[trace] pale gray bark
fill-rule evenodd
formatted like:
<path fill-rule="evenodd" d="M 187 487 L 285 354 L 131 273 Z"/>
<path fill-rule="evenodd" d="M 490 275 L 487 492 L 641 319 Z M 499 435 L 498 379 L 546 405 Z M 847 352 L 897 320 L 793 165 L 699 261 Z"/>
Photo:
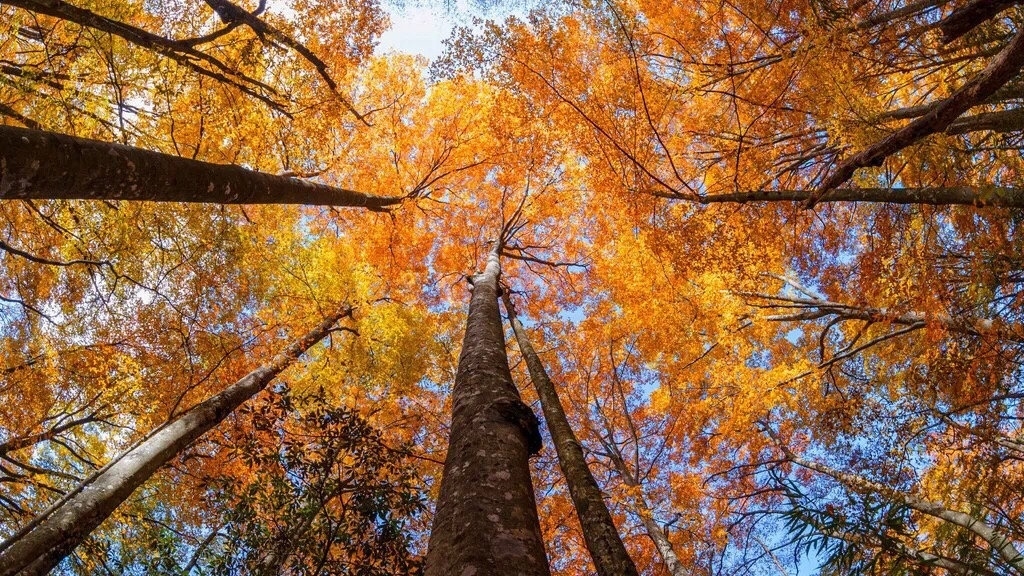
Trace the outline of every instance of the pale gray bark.
<path fill-rule="evenodd" d="M 34 520 L 0 546 L 0 576 L 26 576 L 47 574 L 97 527 L 126 499 L 158 469 L 176 456 L 206 432 L 214 427 L 239 406 L 260 391 L 310 347 L 324 338 L 339 320 L 352 313 L 350 308 L 343 308 L 331 315 L 315 328 L 291 344 L 269 362 L 253 371 L 221 392 L 193 407 L 176 419 L 160 428 L 92 476 L 81 486 Z"/>
<path fill-rule="evenodd" d="M 674 576 L 690 576 L 678 557 L 671 542 L 662 528 L 655 519 L 648 503 L 643 495 L 642 484 L 630 470 L 618 449 L 613 443 L 606 443 L 605 447 L 608 455 L 614 467 L 625 485 L 632 489 L 636 489 L 637 493 L 629 495 L 629 504 L 633 511 L 640 519 L 648 535 L 654 543 L 657 550 L 668 572 Z"/>
<path fill-rule="evenodd" d="M 987 543 L 1004 562 L 1017 573 L 1024 573 L 1024 555 L 1007 535 L 987 524 L 984 519 L 946 507 L 940 503 L 928 500 L 919 496 L 901 491 L 852 473 L 842 471 L 821 463 L 806 459 L 789 450 L 772 430 L 766 426 L 765 429 L 783 452 L 788 460 L 798 465 L 831 477 L 852 490 L 863 493 L 874 493 L 893 501 L 901 503 L 910 508 L 968 531 Z"/>

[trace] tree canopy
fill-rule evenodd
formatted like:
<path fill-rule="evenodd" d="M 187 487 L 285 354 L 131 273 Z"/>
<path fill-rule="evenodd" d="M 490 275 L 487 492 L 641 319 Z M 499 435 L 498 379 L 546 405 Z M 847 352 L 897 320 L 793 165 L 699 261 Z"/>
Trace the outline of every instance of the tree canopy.
<path fill-rule="evenodd" d="M 70 0 L 5 0 L 0 6 L 0 550 L 0 574 L 182 574 L 439 574 L 456 568 L 437 559 L 466 543 L 465 561 L 561 575 L 602 573 L 623 547 L 639 574 L 1024 574 L 1024 240 L 1019 230 L 1024 206 L 1024 6 L 1017 0 L 564 0 L 457 27 L 437 60 L 374 50 L 389 16 L 377 0 Z M 49 565 L 36 559 L 39 539 L 59 533 Z M 67 541 L 62 517 L 83 527 Z"/>

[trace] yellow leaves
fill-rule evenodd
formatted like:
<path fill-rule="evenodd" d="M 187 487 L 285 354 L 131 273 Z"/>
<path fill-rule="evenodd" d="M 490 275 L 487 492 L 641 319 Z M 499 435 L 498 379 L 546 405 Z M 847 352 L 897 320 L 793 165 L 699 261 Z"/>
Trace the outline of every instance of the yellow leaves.
<path fill-rule="evenodd" d="M 370 56 L 377 39 L 389 24 L 387 15 L 378 2 L 371 0 L 292 0 L 289 7 L 296 12 L 291 24 L 297 28 L 298 37 L 306 41 L 310 50 L 319 55 L 326 61 L 335 76 L 342 76 L 345 72 Z"/>
<path fill-rule="evenodd" d="M 430 323 L 421 310 L 395 303 L 381 302 L 357 317 L 360 334 L 359 344 L 362 354 L 353 354 L 352 361 L 357 365 L 365 363 L 365 372 L 381 384 L 381 393 L 402 397 L 411 395 L 414 388 L 441 351 L 433 343 L 434 336 L 429 329 Z"/>
<path fill-rule="evenodd" d="M 903 207 L 831 207 L 812 213 L 755 205 L 707 207 L 649 196 L 693 186 L 704 195 L 758 187 L 804 187 L 840 156 L 899 125 L 878 117 L 894 107 L 917 104 L 920 94 L 945 95 L 959 78 L 943 65 L 936 76 L 874 69 L 885 58 L 914 59 L 890 42 L 836 31 L 844 22 L 798 2 L 771 9 L 765 3 L 639 2 L 604 6 L 589 14 L 535 15 L 498 32 L 505 58 L 485 81 L 468 76 L 427 84 L 423 61 L 404 56 L 372 57 L 368 48 L 386 21 L 378 4 L 353 0 L 299 0 L 271 6 L 267 21 L 319 54 L 338 86 L 335 95 L 309 61 L 266 44 L 243 25 L 210 49 L 225 62 L 270 83 L 294 115 L 291 119 L 179 66 L 101 34 L 49 63 L 35 57 L 40 42 L 0 31 L 1 59 L 65 76 L 62 86 L 12 80 L 0 87 L 0 100 L 49 127 L 126 140 L 188 156 L 302 175 L 376 194 L 416 196 L 390 214 L 325 209 L 2 202 L 3 241 L 45 259 L 103 261 L 59 268 L 2 253 L 2 293 L 52 313 L 56 326 L 15 306 L 3 306 L 3 357 L 46 359 L 3 380 L 0 401 L 26 409 L 9 417 L 11 427 L 26 432 L 73 394 L 101 393 L 137 429 L 214 392 L 289 335 L 343 301 L 356 308 L 344 328 L 284 376 L 298 394 L 317 390 L 399 429 L 409 442 L 441 443 L 445 400 L 467 293 L 464 275 L 473 272 L 502 218 L 527 194 L 518 244 L 555 260 L 586 262 L 568 271 L 506 259 L 505 281 L 531 298 L 527 314 L 548 337 L 544 352 L 565 366 L 564 387 L 592 448 L 612 437 L 648 464 L 661 503 L 689 513 L 695 539 L 725 548 L 731 502 L 709 504 L 708 475 L 721 472 L 727 498 L 752 487 L 750 477 L 733 481 L 730 471 L 777 453 L 758 427 L 767 414 L 777 415 L 794 447 L 832 447 L 880 414 L 896 420 L 908 397 L 924 412 L 936 398 L 951 406 L 984 401 L 1014 382 L 1013 353 L 995 337 L 976 341 L 938 325 L 936 319 L 964 309 L 1000 315 L 1017 283 L 1016 223 L 997 215 Z M 926 329 L 880 342 L 834 366 L 819 366 L 824 360 L 897 330 L 880 317 L 828 325 L 829 318 L 777 322 L 785 310 L 756 308 L 742 292 L 779 294 L 781 274 L 798 276 L 823 295 L 849 295 L 854 304 L 922 314 Z M 81 5 L 179 38 L 209 33 L 222 25 L 200 1 L 149 4 L 110 1 Z M 955 483 L 985 462 L 958 459 L 967 442 L 930 438 L 919 490 L 942 499 L 966 499 L 976 482 Z M 945 142 L 927 150 L 926 166 L 862 174 L 856 184 L 878 186 L 904 179 L 943 183 L 960 178 Z M 571 553 L 581 549 L 562 521 L 572 514 L 564 498 L 549 503 L 546 531 Z M 110 435 L 90 432 L 79 441 L 97 455 L 117 448 Z M 52 47 L 71 42 L 78 28 L 60 25 L 47 32 Z M 111 102 L 115 91 L 140 112 L 121 117 Z M 343 97 L 368 116 L 365 126 L 340 102 Z M 638 486 L 615 497 L 623 505 L 643 494 Z M 85 353 L 78 346 L 116 342 L 118 346 Z M 11 27 L 32 25 L 19 10 Z"/>
<path fill-rule="evenodd" d="M 725 527 L 721 526 L 716 526 L 712 532 L 712 537 L 717 546 L 721 547 L 725 547 L 728 541 L 728 532 Z"/>
<path fill-rule="evenodd" d="M 660 387 L 652 392 L 650 400 L 650 405 L 651 409 L 657 412 L 668 412 L 671 402 L 670 392 L 664 387 Z"/>

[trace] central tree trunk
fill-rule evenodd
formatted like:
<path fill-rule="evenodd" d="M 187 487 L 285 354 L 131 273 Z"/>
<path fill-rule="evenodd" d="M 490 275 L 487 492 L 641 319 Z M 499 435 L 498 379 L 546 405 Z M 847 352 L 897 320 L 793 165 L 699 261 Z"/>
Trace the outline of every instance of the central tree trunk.
<path fill-rule="evenodd" d="M 466 330 L 453 392 L 453 413 L 449 444 L 425 567 L 426 576 L 548 575 L 550 571 L 541 536 L 527 458 L 541 449 L 538 422 L 532 411 L 521 400 L 511 378 L 498 306 L 501 243 L 497 242 L 489 254 L 485 271 L 470 278 L 473 289 Z"/>

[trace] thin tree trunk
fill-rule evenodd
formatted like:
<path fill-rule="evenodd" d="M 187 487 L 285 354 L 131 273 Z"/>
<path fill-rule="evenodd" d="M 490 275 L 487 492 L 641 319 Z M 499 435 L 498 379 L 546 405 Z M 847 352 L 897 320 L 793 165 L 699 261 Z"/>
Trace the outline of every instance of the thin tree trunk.
<path fill-rule="evenodd" d="M 629 505 L 641 520 L 647 533 L 654 543 L 669 573 L 675 576 L 689 576 L 689 572 L 684 568 L 667 536 L 664 531 L 654 518 L 650 508 L 643 494 L 641 484 L 628 468 L 618 449 L 613 446 L 605 445 L 613 449 L 609 450 L 608 454 L 615 468 L 625 485 L 636 492 L 631 494 L 629 498 Z"/>
<path fill-rule="evenodd" d="M 546 422 L 554 443 L 562 472 L 566 480 L 582 530 L 585 542 L 598 574 L 602 576 L 625 576 L 638 574 L 636 567 L 626 550 L 605 503 L 602 492 L 588 467 L 582 447 L 571 427 L 554 386 L 547 374 L 538 355 L 530 343 L 524 328 L 518 319 L 508 293 L 503 293 L 503 299 L 507 314 L 519 347 L 526 362 L 531 379 L 538 393 Z"/>
<path fill-rule="evenodd" d="M 324 338 L 340 319 L 351 314 L 351 308 L 344 308 L 331 315 L 315 328 L 291 344 L 268 363 L 256 369 L 224 390 L 183 413 L 179 418 L 162 427 L 99 471 L 61 501 L 39 516 L 0 547 L 0 576 L 25 576 L 47 574 L 98 526 L 138 487 L 163 465 L 220 422 L 240 405 L 260 391 L 310 347 Z"/>
<path fill-rule="evenodd" d="M 502 243 L 498 240 L 489 254 L 484 272 L 471 276 L 472 294 L 466 330 L 453 392 L 453 411 L 448 450 L 426 559 L 425 576 L 478 576 L 505 575 L 546 576 L 550 571 L 541 535 L 527 458 L 541 449 L 538 422 L 531 409 L 523 403 L 511 379 L 498 303 L 499 256 Z"/>
<path fill-rule="evenodd" d="M 0 199 L 65 199 L 142 200 L 162 202 L 190 202 L 232 204 L 292 204 L 350 206 L 378 210 L 400 203 L 406 196 L 380 197 L 294 178 L 263 173 L 232 165 L 214 164 L 117 144 L 85 139 L 61 134 L 0 125 Z"/>

